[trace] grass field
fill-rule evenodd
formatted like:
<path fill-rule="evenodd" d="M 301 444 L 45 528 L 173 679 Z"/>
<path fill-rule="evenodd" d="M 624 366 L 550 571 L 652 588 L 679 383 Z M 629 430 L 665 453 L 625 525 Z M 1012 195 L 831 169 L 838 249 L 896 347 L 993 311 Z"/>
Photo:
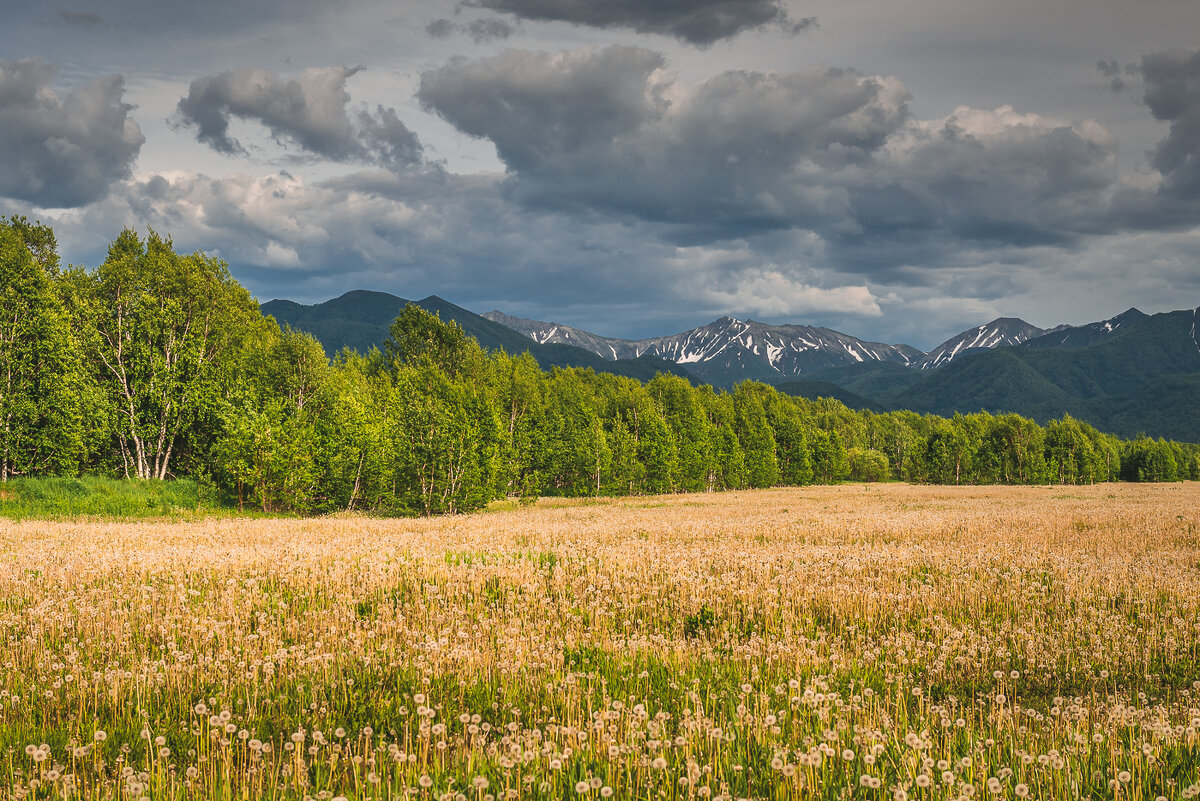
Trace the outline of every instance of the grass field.
<path fill-rule="evenodd" d="M 0 485 L 0 517 L 15 519 L 74 519 L 88 516 L 127 519 L 196 516 L 201 510 L 200 492 L 195 481 L 188 479 L 166 481 L 119 479 L 97 476 L 85 476 L 80 478 L 49 477 L 13 478 Z"/>
<path fill-rule="evenodd" d="M 1200 484 L 1052 488 L 834 487 L 577 502 L 543 500 L 533 507 L 446 519 L 195 520 L 175 523 L 0 522 L 0 783 L 12 798 L 354 798 L 475 799 L 533 798 L 1190 799 L 1200 789 Z"/>

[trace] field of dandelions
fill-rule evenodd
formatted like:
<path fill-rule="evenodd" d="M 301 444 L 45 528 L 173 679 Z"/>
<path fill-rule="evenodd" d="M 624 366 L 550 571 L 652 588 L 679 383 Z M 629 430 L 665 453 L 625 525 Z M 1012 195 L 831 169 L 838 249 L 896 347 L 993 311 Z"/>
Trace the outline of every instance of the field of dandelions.
<path fill-rule="evenodd" d="M 1190 799 L 1200 790 L 1200 484 L 1045 488 L 833 487 L 594 501 L 540 501 L 535 507 L 440 519 L 205 520 L 173 523 L 0 522 L 0 795 L 16 799 L 595 799 Z"/>

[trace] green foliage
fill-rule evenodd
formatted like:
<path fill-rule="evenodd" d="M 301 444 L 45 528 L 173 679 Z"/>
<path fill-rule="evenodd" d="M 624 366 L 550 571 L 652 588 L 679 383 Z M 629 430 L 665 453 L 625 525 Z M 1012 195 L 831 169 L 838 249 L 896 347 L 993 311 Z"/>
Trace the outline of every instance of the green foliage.
<path fill-rule="evenodd" d="M 858 482 L 877 482 L 887 480 L 889 469 L 887 458 L 883 453 L 872 449 L 852 448 L 847 451 L 846 458 L 850 480 Z"/>
<path fill-rule="evenodd" d="M 920 370 L 889 363 L 860 364 L 824 370 L 811 376 L 815 381 L 780 384 L 780 389 L 795 394 L 820 394 L 837 397 L 857 408 L 909 409 L 944 416 L 983 409 L 995 413 L 1016 413 L 1044 424 L 1066 413 L 1123 437 L 1133 437 L 1142 432 L 1169 438 L 1200 442 L 1200 417 L 1194 413 L 1200 385 L 1200 352 L 1193 338 L 1194 309 L 1152 315 L 1126 314 L 1126 324 L 1115 333 L 1081 338 L 1078 347 L 1065 346 L 1050 335 L 1016 347 L 1004 347 L 967 354 L 936 370 Z M 836 389 L 818 389 L 820 380 L 836 385 Z"/>
<path fill-rule="evenodd" d="M 58 273 L 53 234 L 48 229 L 16 217 L 11 221 L 0 218 L 0 482 L 16 475 L 69 472 L 77 468 L 82 449 L 82 418 L 80 402 L 84 378 L 77 345 L 66 310 L 53 282 Z"/>
<path fill-rule="evenodd" d="M 122 480 L 97 476 L 85 476 L 80 478 L 48 477 L 11 479 L 0 486 L 0 517 L 19 519 L 71 518 L 97 516 L 134 519 L 151 517 L 174 516 L 196 512 L 202 505 L 197 483 L 189 478 L 169 481 L 147 480 Z"/>
<path fill-rule="evenodd" d="M 178 445 L 204 449 L 213 431 L 211 416 L 218 411 L 234 371 L 231 357 L 238 351 L 238 343 L 260 316 L 249 294 L 232 278 L 225 263 L 198 252 L 187 257 L 175 253 L 171 242 L 152 231 L 144 243 L 133 230 L 125 229 L 110 246 L 106 260 L 91 277 L 90 320 L 96 332 L 95 368 L 109 398 L 122 470 L 126 476 L 162 479 L 169 476 Z"/>
<path fill-rule="evenodd" d="M 223 263 L 202 254 L 178 255 L 167 238 L 124 231 L 112 244 L 104 264 L 94 271 L 59 268 L 52 230 L 17 217 L 0 225 L 0 482 L 22 475 L 74 477 L 84 472 L 151 478 L 187 475 L 237 508 L 270 513 L 315 514 L 341 510 L 428 515 L 478 510 L 495 501 L 528 503 L 541 496 L 622 495 L 898 479 L 936 484 L 1200 480 L 1200 447 L 1144 437 L 1124 443 L 1069 415 L 1042 425 L 1016 414 L 956 414 L 951 417 L 851 409 L 836 399 L 793 397 L 751 380 L 723 392 L 662 372 L 647 382 L 577 367 L 544 371 L 531 353 L 486 352 L 468 330 L 438 315 L 458 308 L 434 298 L 399 308 L 383 350 L 343 351 L 331 361 L 316 338 L 263 316 Z"/>
<path fill-rule="evenodd" d="M 407 366 L 415 366 L 427 361 L 435 365 L 450 378 L 455 378 L 477 366 L 482 357 L 479 347 L 453 320 L 442 322 L 438 315 L 413 304 L 407 304 L 389 328 L 389 335 L 383 346 L 384 358 L 394 373 Z"/>
<path fill-rule="evenodd" d="M 704 636 L 716 625 L 716 617 L 714 611 L 707 606 L 703 606 L 696 613 L 687 615 L 684 620 L 683 631 L 686 638 L 692 639 Z"/>

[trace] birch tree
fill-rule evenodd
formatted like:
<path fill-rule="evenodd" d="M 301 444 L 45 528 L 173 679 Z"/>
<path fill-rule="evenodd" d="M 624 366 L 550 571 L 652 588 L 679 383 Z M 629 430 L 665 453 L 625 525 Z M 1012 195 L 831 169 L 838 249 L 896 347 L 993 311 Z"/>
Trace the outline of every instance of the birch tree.
<path fill-rule="evenodd" d="M 151 231 L 144 243 L 135 232 L 126 228 L 110 246 L 106 260 L 93 275 L 95 325 L 98 341 L 98 361 L 117 420 L 116 439 L 125 476 L 166 479 L 178 444 L 189 427 L 216 407 L 238 341 L 259 313 L 251 295 L 232 278 L 225 262 L 198 252 L 187 256 L 175 253 L 171 240 Z"/>

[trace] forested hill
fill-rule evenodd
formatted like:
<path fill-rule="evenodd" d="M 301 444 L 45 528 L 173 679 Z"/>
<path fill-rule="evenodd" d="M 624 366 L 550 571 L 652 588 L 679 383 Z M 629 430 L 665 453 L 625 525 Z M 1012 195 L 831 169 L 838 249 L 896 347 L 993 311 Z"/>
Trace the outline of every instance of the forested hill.
<path fill-rule="evenodd" d="M 816 373 L 812 379 L 836 384 L 848 399 L 857 397 L 877 408 L 901 408 L 943 415 L 972 411 L 1015 412 L 1043 422 L 1069 414 L 1125 438 L 1144 433 L 1200 443 L 1200 325 L 1200 309 L 1147 315 L 1133 309 L 1108 321 L 1074 328 L 1064 328 L 1018 345 L 966 353 L 938 370 L 916 371 L 889 365 L 865 365 Z"/>
<path fill-rule="evenodd" d="M 446 322 L 454 321 L 467 335 L 474 337 L 486 351 L 501 350 L 513 355 L 528 351 L 543 369 L 555 367 L 581 367 L 647 381 L 660 371 L 695 380 L 683 366 L 652 356 L 607 360 L 587 350 L 566 344 L 539 344 L 511 329 L 433 295 L 421 300 L 411 301 L 383 292 L 354 290 L 334 299 L 313 305 L 302 305 L 289 300 L 272 300 L 261 305 L 262 312 L 295 329 L 313 335 L 324 347 L 331 359 L 345 347 L 365 355 L 371 348 L 381 348 L 387 338 L 389 327 L 402 309 L 410 303 L 434 314 Z"/>
<path fill-rule="evenodd" d="M 1044 422 L 1069 414 L 1119 436 L 1153 435 L 1200 443 L 1200 415 L 1196 414 L 1195 392 L 1200 386 L 1199 311 L 1189 310 L 1150 315 L 1131 309 L 1105 321 L 1043 330 L 1017 319 L 1001 318 L 964 331 L 925 354 L 908 347 L 866 342 L 838 332 L 801 326 L 773 326 L 724 318 L 710 325 L 668 337 L 644 340 L 611 339 L 565 325 L 518 318 L 494 311 L 481 316 L 433 296 L 413 303 L 459 325 L 486 349 L 518 353 L 529 350 L 542 367 L 577 366 L 648 380 L 662 370 L 728 389 L 745 380 L 760 380 L 793 395 L 837 398 L 853 408 L 877 411 L 903 409 L 946 416 L 983 410 L 996 414 L 1014 412 Z M 296 329 L 314 334 L 331 356 L 346 346 L 363 353 L 383 343 L 391 320 L 408 301 L 382 292 L 356 291 L 311 307 L 277 299 L 263 305 L 262 310 Z"/>
<path fill-rule="evenodd" d="M 331 361 L 316 338 L 267 317 L 222 261 L 200 253 L 178 254 L 169 239 L 124 231 L 111 243 L 105 261 L 94 269 L 61 268 L 52 230 L 21 218 L 0 220 L 0 483 L 14 476 L 77 476 L 84 473 L 160 479 L 186 475 L 238 506 L 307 514 L 349 509 L 385 514 L 429 514 L 473 510 L 499 498 L 708 491 L 843 481 L 901 480 L 934 483 L 1074 483 L 1200 479 L 1200 446 L 1144 438 L 1123 441 L 1069 417 L 1040 424 L 1014 414 L 940 416 L 851 410 L 837 400 L 790 397 L 765 384 L 746 380 L 730 391 L 694 386 L 681 377 L 661 372 L 648 381 L 576 368 L 543 370 L 531 355 L 486 350 L 461 327 L 414 304 L 405 305 L 388 327 L 382 349 L 341 352 Z"/>

